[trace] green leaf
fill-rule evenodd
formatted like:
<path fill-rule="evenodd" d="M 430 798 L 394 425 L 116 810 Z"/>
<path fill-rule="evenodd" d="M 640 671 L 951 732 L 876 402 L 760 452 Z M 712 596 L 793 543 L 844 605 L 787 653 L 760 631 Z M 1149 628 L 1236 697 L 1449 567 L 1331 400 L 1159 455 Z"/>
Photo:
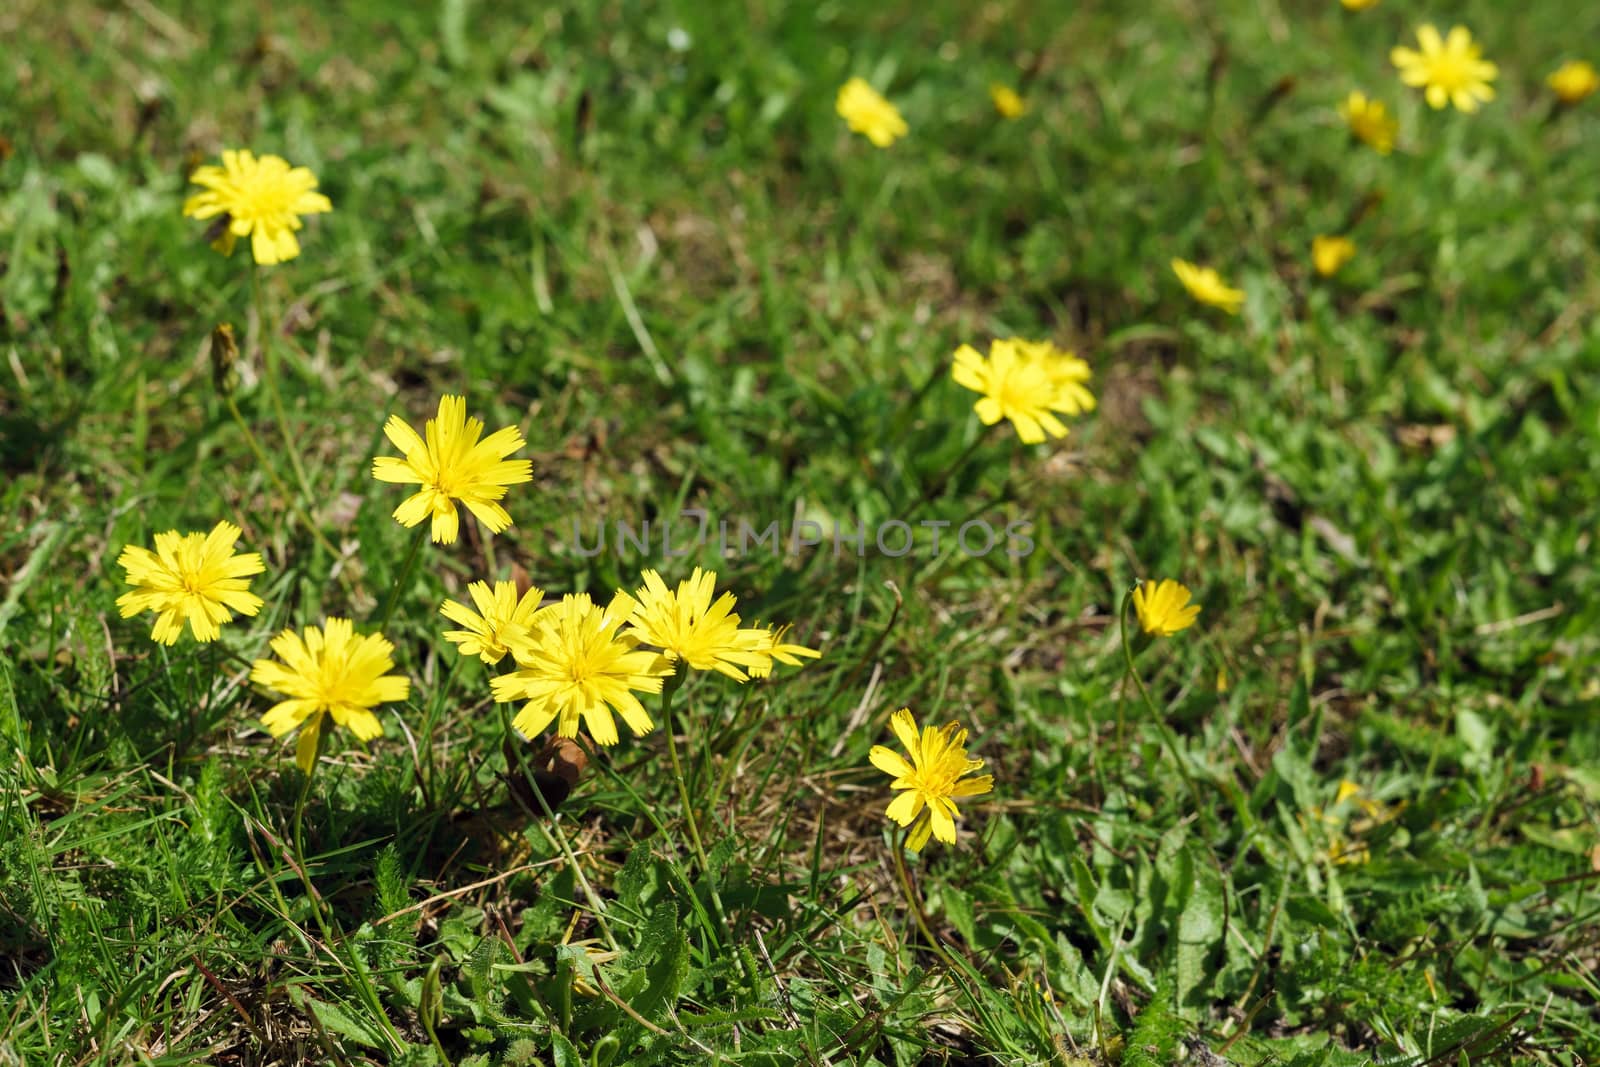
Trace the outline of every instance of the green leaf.
<path fill-rule="evenodd" d="M 1190 892 L 1178 919 L 1176 959 L 1177 997 L 1180 1013 L 1186 1008 L 1193 1009 L 1192 1018 L 1197 1018 L 1209 1002 L 1204 993 L 1214 985 L 1215 970 L 1210 960 L 1222 940 L 1226 921 L 1225 910 L 1226 902 L 1221 875 L 1204 857 L 1186 848 L 1193 874 Z"/>

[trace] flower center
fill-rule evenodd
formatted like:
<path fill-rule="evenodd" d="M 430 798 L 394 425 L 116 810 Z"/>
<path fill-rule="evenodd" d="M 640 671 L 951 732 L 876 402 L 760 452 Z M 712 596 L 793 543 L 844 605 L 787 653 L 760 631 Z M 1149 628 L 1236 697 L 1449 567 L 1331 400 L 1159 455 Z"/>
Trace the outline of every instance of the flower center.
<path fill-rule="evenodd" d="M 239 183 L 237 198 L 232 206 L 235 217 L 252 222 L 278 220 L 290 214 L 295 193 L 294 189 L 277 177 L 258 172 Z"/>
<path fill-rule="evenodd" d="M 1475 63 L 1470 55 L 1458 52 L 1443 52 L 1434 56 L 1430 72 L 1432 83 L 1448 91 L 1455 91 L 1469 86 L 1476 80 L 1474 74 Z"/>

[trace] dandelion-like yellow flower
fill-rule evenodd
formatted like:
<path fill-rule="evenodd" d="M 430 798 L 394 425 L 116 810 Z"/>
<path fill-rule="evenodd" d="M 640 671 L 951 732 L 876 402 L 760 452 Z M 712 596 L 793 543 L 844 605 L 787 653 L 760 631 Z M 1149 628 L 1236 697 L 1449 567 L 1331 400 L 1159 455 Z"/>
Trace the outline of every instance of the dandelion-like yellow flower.
<path fill-rule="evenodd" d="M 1238 315 L 1245 298 L 1244 291 L 1229 287 L 1214 268 L 1198 266 L 1185 260 L 1175 258 L 1171 262 L 1172 269 L 1191 296 L 1201 303 L 1218 308 L 1231 315 Z"/>
<path fill-rule="evenodd" d="M 1360 11 L 1369 9 L 1376 6 L 1379 0 L 1341 0 L 1342 5 L 1345 9 L 1353 11 Z"/>
<path fill-rule="evenodd" d="M 916 721 L 907 707 L 894 712 L 890 726 L 910 757 L 909 761 L 885 746 L 872 746 L 869 757 L 873 765 L 895 779 L 890 788 L 903 791 L 888 805 L 887 816 L 901 827 L 910 827 L 906 844 L 911 851 L 920 851 L 931 834 L 944 844 L 956 843 L 955 819 L 961 816 L 953 799 L 981 795 L 993 790 L 992 775 L 972 776 L 984 766 L 983 760 L 969 759 L 965 747 L 968 732 L 953 721 L 942 728 L 924 727 L 919 737 Z"/>
<path fill-rule="evenodd" d="M 1200 612 L 1200 605 L 1190 604 L 1191 592 L 1187 586 L 1170 579 L 1164 579 L 1158 582 L 1141 582 L 1133 593 L 1132 600 L 1139 623 L 1146 633 L 1161 637 L 1168 637 L 1191 626 Z"/>
<path fill-rule="evenodd" d="M 1424 24 L 1416 32 L 1421 51 L 1399 46 L 1391 49 L 1391 60 L 1406 85 L 1424 89 L 1426 102 L 1434 109 L 1442 109 L 1449 103 L 1462 112 L 1475 112 L 1481 103 L 1494 99 L 1495 91 L 1488 83 L 1498 77 L 1497 65 L 1481 59 L 1481 50 L 1464 26 L 1454 26 L 1444 39 L 1432 24 Z"/>
<path fill-rule="evenodd" d="M 348 729 L 364 742 L 382 735 L 382 725 L 371 709 L 377 705 L 407 699 L 411 683 L 404 675 L 390 675 L 394 646 L 380 634 L 355 635 L 351 621 L 329 616 L 322 627 L 307 626 L 301 634 L 287 628 L 272 640 L 271 648 L 281 662 L 260 658 L 252 664 L 251 681 L 289 697 L 268 710 L 260 722 L 276 738 L 300 726 L 302 730 L 297 744 L 296 761 L 303 772 L 311 774 L 326 717 Z"/>
<path fill-rule="evenodd" d="M 480 419 L 467 417 L 465 397 L 446 395 L 440 399 L 437 416 L 425 423 L 425 441 L 398 414 L 390 417 L 383 431 L 404 457 L 376 457 L 372 476 L 381 481 L 422 486 L 395 510 L 392 517 L 409 529 L 431 515 L 431 538 L 435 543 L 452 544 L 458 537 L 459 519 L 455 504 L 459 501 L 495 534 L 512 526 L 511 515 L 499 504 L 509 485 L 532 481 L 532 463 L 527 460 L 509 460 L 505 458 L 526 444 L 518 428 L 506 427 L 479 441 L 484 425 Z"/>
<path fill-rule="evenodd" d="M 1026 104 L 1022 97 L 1012 88 L 1000 83 L 994 83 L 989 86 L 989 94 L 996 112 L 1003 118 L 1015 120 L 1026 112 Z"/>
<path fill-rule="evenodd" d="M 780 627 L 765 629 L 766 641 L 756 649 L 770 657 L 766 664 L 751 665 L 746 668 L 751 678 L 764 678 L 770 675 L 773 661 L 795 667 L 802 667 L 801 657 L 812 659 L 820 658 L 822 652 L 785 640 L 792 629 L 792 624 L 785 624 Z"/>
<path fill-rule="evenodd" d="M 122 619 L 150 610 L 158 612 L 151 638 L 164 645 L 174 645 L 187 622 L 196 640 L 209 643 L 219 636 L 221 624 L 232 620 L 232 612 L 254 617 L 264 602 L 249 591 L 249 576 L 263 572 L 265 568 L 259 553 L 234 554 L 233 549 L 242 532 L 239 527 L 222 520 L 209 533 L 169 531 L 155 535 L 155 552 L 135 545 L 124 546 L 117 563 L 125 569 L 125 582 L 136 587 L 118 598 L 117 603 Z"/>
<path fill-rule="evenodd" d="M 1323 277 L 1330 277 L 1338 272 L 1356 253 L 1356 246 L 1351 240 L 1343 236 L 1333 235 L 1318 235 L 1313 238 L 1311 253 L 1314 269 Z"/>
<path fill-rule="evenodd" d="M 836 100 L 836 112 L 845 120 L 852 131 L 863 134 L 876 146 L 882 148 L 892 145 L 895 140 L 909 133 L 909 128 L 898 110 L 861 77 L 851 77 L 839 91 Z"/>
<path fill-rule="evenodd" d="M 1338 110 L 1346 123 L 1352 136 L 1365 143 L 1382 155 L 1392 153 L 1398 128 L 1398 121 L 1389 115 L 1386 105 L 1377 99 L 1370 99 L 1361 91 L 1351 91 Z"/>
<path fill-rule="evenodd" d="M 1051 341 L 1030 341 L 1014 339 L 1020 353 L 1026 358 L 1039 361 L 1045 368 L 1061 410 L 1070 416 L 1093 410 L 1096 406 L 1096 399 L 1086 384 L 1093 376 L 1089 364 L 1070 350 L 1057 349 Z"/>
<path fill-rule="evenodd" d="M 331 203 L 325 195 L 314 191 L 319 182 L 307 167 L 291 167 L 283 158 L 270 154 L 257 157 L 247 149 L 223 151 L 221 167 L 206 164 L 195 171 L 189 181 L 207 190 L 193 195 L 183 205 L 183 215 L 204 220 L 222 215 L 224 227 L 212 246 L 229 256 L 238 237 L 250 237 L 254 261 L 269 266 L 295 258 L 301 251 L 295 232 L 303 226 L 300 216 L 331 211 Z"/>
<path fill-rule="evenodd" d="M 446 600 L 441 607 L 441 615 L 467 629 L 444 631 L 444 639 L 456 644 L 461 655 L 479 657 L 485 664 L 494 665 L 504 657 L 513 643 L 528 640 L 544 594 L 540 588 L 531 587 L 518 599 L 514 582 L 497 580 L 492 591 L 486 581 L 469 583 L 468 591 L 477 611 L 453 600 Z"/>
<path fill-rule="evenodd" d="M 764 670 L 770 673 L 772 635 L 766 629 L 740 628 L 740 616 L 732 612 L 737 600 L 731 592 L 725 592 L 713 602 L 716 574 L 696 567 L 688 580 L 680 581 L 675 591 L 668 587 L 657 570 L 647 569 L 642 572 L 643 586 L 636 590 L 637 603 L 631 618 L 631 628 L 642 642 L 659 647 L 670 661 L 682 660 L 695 670 L 715 670 L 740 682 L 747 680 L 747 671 Z"/>
<path fill-rule="evenodd" d="M 1565 63 L 1549 75 L 1547 83 L 1560 102 L 1569 106 L 1580 102 L 1600 89 L 1600 75 L 1590 63 L 1580 60 L 1573 60 Z"/>
<path fill-rule="evenodd" d="M 992 340 L 987 358 L 965 343 L 955 352 L 951 378 L 959 385 L 982 395 L 973 408 L 984 425 L 992 425 L 1003 419 L 1009 420 L 1024 443 L 1034 444 L 1068 435 L 1068 429 L 1055 414 L 1076 415 L 1084 410 L 1079 390 L 1066 381 L 1076 372 L 1053 356 L 1041 355 L 1037 345 L 1012 339 Z"/>
<path fill-rule="evenodd" d="M 658 693 L 673 667 L 662 655 L 638 649 L 638 637 L 625 626 L 637 606 L 628 595 L 619 591 L 604 609 L 594 603 L 587 594 L 567 594 L 560 603 L 538 613 L 529 639 L 511 645 L 519 670 L 492 679 L 493 698 L 498 702 L 527 701 L 514 720 L 515 729 L 532 738 L 556 720 L 559 737 L 574 738 L 581 721 L 595 742 L 609 747 L 619 740 L 612 709 L 619 713 L 636 736 L 653 730 L 653 722 L 633 691 Z"/>

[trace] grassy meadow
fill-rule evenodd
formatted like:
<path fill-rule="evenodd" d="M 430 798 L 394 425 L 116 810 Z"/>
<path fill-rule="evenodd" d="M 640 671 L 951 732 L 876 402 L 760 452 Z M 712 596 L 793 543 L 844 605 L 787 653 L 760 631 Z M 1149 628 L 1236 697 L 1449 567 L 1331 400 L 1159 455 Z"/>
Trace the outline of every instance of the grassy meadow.
<path fill-rule="evenodd" d="M 1566 59 L 1600 60 L 1600 5 L 1387 0 L 1353 11 L 1336 0 L 762 3 L 11 0 L 0 22 L 0 1065 L 637 1064 L 1361 1065 L 1586 1064 L 1600 1053 L 1600 95 L 1562 106 L 1545 80 Z M 793 623 L 788 639 L 822 655 L 747 681 L 687 666 L 642 701 L 656 729 L 610 746 L 519 741 L 490 681 L 516 665 L 460 654 L 439 607 L 479 579 L 608 601 L 654 568 L 673 586 L 702 566 L 750 627 Z M 336 617 L 388 638 L 407 695 L 375 707 L 381 737 L 328 727 L 311 777 L 261 719 L 282 698 L 251 678 L 274 637 Z M 449 394 L 493 430 L 516 427 L 533 480 L 507 487 L 503 533 L 465 512 L 452 545 L 392 517 L 413 489 L 373 478 L 391 414 L 420 431 Z M 124 549 L 236 523 L 260 613 L 160 644 L 149 612 L 123 618 Z M 311 169 L 332 210 L 306 216 L 298 256 L 271 266 L 209 248 L 215 221 L 183 216 L 192 173 L 241 147 Z M 1095 404 L 1041 444 L 980 420 L 953 356 L 1004 338 L 1047 339 L 1087 361 Z M 890 717 L 904 706 L 928 727 L 959 721 L 993 791 L 961 799 L 957 840 L 908 852 L 873 745 L 901 751 Z M 1427 23 L 1466 26 L 1499 71 L 1480 110 L 1433 109 L 1390 60 Z M 897 107 L 909 132 L 884 148 L 848 127 L 835 98 L 858 75 Z M 1127 594 L 1158 578 L 1186 584 L 1201 613 L 1170 637 L 1144 633 Z M 1339 106 L 1359 89 L 1398 120 L 1392 153 L 1353 137 Z M 1242 293 L 1237 315 L 1194 299 L 1170 266 L 1175 257 L 1213 268 Z M 1355 254 L 1328 275 L 1312 262 L 1314 237 L 1347 236 Z M 997 111 L 993 84 L 1020 95 L 1020 115 Z"/>

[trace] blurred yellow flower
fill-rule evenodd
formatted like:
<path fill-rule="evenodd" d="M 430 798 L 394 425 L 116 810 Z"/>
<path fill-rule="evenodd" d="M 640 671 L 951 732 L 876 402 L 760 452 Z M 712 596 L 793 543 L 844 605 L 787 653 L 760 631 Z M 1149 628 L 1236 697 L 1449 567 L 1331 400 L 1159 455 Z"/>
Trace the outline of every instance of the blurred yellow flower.
<path fill-rule="evenodd" d="M 272 265 L 295 258 L 301 251 L 295 232 L 303 226 L 299 216 L 331 211 L 329 198 L 315 191 L 319 182 L 307 167 L 291 167 L 284 158 L 270 154 L 256 157 L 250 150 L 223 150 L 221 167 L 210 165 L 200 167 L 190 176 L 190 182 L 207 190 L 193 195 L 183 204 L 183 215 L 203 220 L 221 215 L 224 227 L 212 245 L 226 256 L 232 252 L 236 238 L 250 236 L 253 259 L 259 264 Z"/>
<path fill-rule="evenodd" d="M 740 628 L 740 616 L 732 612 L 737 600 L 731 592 L 725 592 L 713 602 L 717 574 L 695 567 L 689 579 L 680 581 L 675 591 L 668 587 L 657 570 L 645 569 L 642 574 L 644 585 L 635 591 L 637 602 L 630 618 L 631 630 L 641 642 L 661 648 L 670 661 L 681 660 L 695 670 L 714 670 L 742 682 L 754 671 L 771 671 L 772 634 L 764 629 Z"/>
<path fill-rule="evenodd" d="M 1168 637 L 1191 626 L 1199 614 L 1200 605 L 1190 604 L 1191 592 L 1186 586 L 1174 580 L 1164 579 L 1158 582 L 1142 581 L 1134 591 L 1132 599 L 1137 617 L 1144 632 L 1160 637 Z"/>
<path fill-rule="evenodd" d="M 1055 398 L 1064 413 L 1075 416 L 1095 409 L 1097 400 L 1086 384 L 1093 375 L 1087 362 L 1070 350 L 1057 349 L 1051 341 L 1029 341 L 1017 338 L 1012 340 L 1024 358 L 1038 361 L 1044 368 L 1055 394 Z"/>
<path fill-rule="evenodd" d="M 989 93 L 996 112 L 1005 119 L 1016 119 L 1026 112 L 1026 104 L 1022 97 L 1012 88 L 1000 83 L 994 83 L 989 86 Z"/>
<path fill-rule="evenodd" d="M 1341 0 L 1342 6 L 1348 10 L 1355 11 L 1367 10 L 1377 5 L 1380 0 Z"/>
<path fill-rule="evenodd" d="M 220 624 L 230 621 L 235 611 L 244 616 L 255 616 L 264 602 L 249 591 L 249 576 L 261 573 L 265 568 L 259 553 L 234 554 L 233 549 L 242 532 L 239 527 L 222 520 L 208 533 L 169 531 L 155 535 L 156 552 L 132 544 L 124 547 L 117 562 L 125 571 L 125 582 L 136 587 L 116 600 L 122 619 L 147 611 L 159 612 L 152 631 L 153 640 L 168 646 L 176 642 L 187 622 L 197 641 L 210 643 L 220 635 Z"/>
<path fill-rule="evenodd" d="M 1561 103 L 1568 105 L 1576 104 L 1600 89 L 1600 75 L 1590 63 L 1580 60 L 1573 60 L 1565 63 L 1548 77 L 1547 83 Z"/>
<path fill-rule="evenodd" d="M 836 100 L 836 112 L 845 120 L 852 131 L 863 134 L 877 147 L 887 147 L 910 131 L 898 110 L 861 77 L 851 77 L 839 91 Z"/>
<path fill-rule="evenodd" d="M 968 732 L 953 721 L 942 728 L 924 727 L 919 735 L 915 720 L 908 708 L 900 708 L 891 718 L 892 729 L 910 757 L 909 761 L 885 746 L 873 746 L 868 756 L 875 767 L 894 778 L 890 788 L 903 791 L 892 800 L 885 814 L 901 827 L 910 827 L 905 847 L 919 852 L 931 835 L 947 845 L 956 843 L 955 819 L 960 815 L 953 799 L 988 794 L 994 785 L 992 775 L 971 776 L 984 767 L 983 760 L 969 759 L 965 747 Z"/>
<path fill-rule="evenodd" d="M 1352 135 L 1384 156 L 1392 152 L 1398 128 L 1398 121 L 1390 116 L 1384 103 L 1375 99 L 1370 100 L 1361 91 L 1351 91 L 1338 109 Z"/>
<path fill-rule="evenodd" d="M 445 600 L 440 610 L 444 617 L 467 628 L 443 632 L 445 639 L 457 645 L 461 656 L 479 656 L 484 664 L 495 665 L 506 655 L 512 643 L 527 640 L 544 595 L 541 589 L 532 586 L 518 599 L 514 582 L 497 580 L 492 591 L 487 582 L 477 581 L 469 584 L 468 591 L 477 611 L 453 600 Z"/>
<path fill-rule="evenodd" d="M 458 536 L 459 520 L 455 504 L 458 500 L 495 534 L 512 526 L 512 518 L 498 502 L 504 496 L 508 485 L 532 481 L 531 461 L 504 459 L 525 445 L 519 429 L 506 427 L 479 441 L 484 425 L 480 419 L 466 417 L 465 397 L 447 395 L 440 399 L 437 416 L 425 423 L 426 441 L 398 415 L 391 416 L 383 430 L 391 442 L 404 453 L 404 458 L 376 457 L 372 475 L 380 481 L 420 485 L 421 489 L 403 502 L 393 513 L 394 519 L 409 529 L 431 515 L 431 537 L 435 543 L 452 544 Z"/>
<path fill-rule="evenodd" d="M 1200 303 L 1216 307 L 1232 315 L 1238 314 L 1245 298 L 1244 291 L 1229 287 L 1214 268 L 1201 267 L 1182 259 L 1174 258 L 1171 262 L 1172 269 L 1191 296 Z"/>
<path fill-rule="evenodd" d="M 1322 276 L 1329 277 L 1337 273 L 1356 253 L 1356 246 L 1351 240 L 1343 236 L 1333 235 L 1318 235 L 1313 238 L 1311 254 L 1315 269 Z"/>
<path fill-rule="evenodd" d="M 383 726 L 371 709 L 381 703 L 405 700 L 411 687 L 407 677 L 386 674 L 393 666 L 393 645 L 380 634 L 355 635 L 351 621 L 330 616 L 322 628 L 307 626 L 301 635 L 288 628 L 272 640 L 271 649 L 283 663 L 265 659 L 254 660 L 250 680 L 289 697 L 270 708 L 260 721 L 275 738 L 303 725 L 297 746 L 296 762 L 306 774 L 311 774 L 325 717 L 331 716 L 335 724 L 349 728 L 363 743 L 381 735 Z"/>
<path fill-rule="evenodd" d="M 638 638 L 625 625 L 637 606 L 627 594 L 619 591 L 603 609 L 586 594 L 567 594 L 560 603 L 539 613 L 528 639 L 511 643 L 518 670 L 492 679 L 491 688 L 496 702 L 527 701 L 514 720 L 515 729 L 532 738 L 556 720 L 559 737 L 575 738 L 581 721 L 595 742 L 606 747 L 618 743 L 618 733 L 612 711 L 618 712 L 636 736 L 653 730 L 653 721 L 633 692 L 660 693 L 663 678 L 673 672 L 665 656 L 638 649 Z"/>
<path fill-rule="evenodd" d="M 983 395 L 973 406 L 983 424 L 992 426 L 1003 418 L 1010 421 L 1025 444 L 1037 444 L 1049 437 L 1062 438 L 1070 432 L 1055 413 L 1073 416 L 1093 407 L 1093 398 L 1081 384 L 1087 364 L 1080 373 L 1075 356 L 1057 351 L 1047 342 L 1028 342 L 1017 339 L 993 339 L 987 358 L 965 343 L 955 352 L 951 375 L 958 385 Z M 1089 404 L 1083 404 L 1083 396 L 1089 395 Z"/>
<path fill-rule="evenodd" d="M 790 643 L 785 639 L 792 628 L 792 624 L 785 624 L 775 628 L 768 628 L 765 632 L 767 636 L 766 643 L 757 649 L 770 657 L 769 662 L 763 665 L 752 665 L 747 668 L 749 675 L 753 678 L 763 678 L 770 675 L 772 668 L 772 661 L 795 667 L 802 666 L 801 657 L 813 659 L 820 658 L 821 652 L 801 645 Z"/>
<path fill-rule="evenodd" d="M 1495 96 L 1494 90 L 1488 83 L 1497 77 L 1498 70 L 1495 64 L 1481 59 L 1481 50 L 1465 27 L 1459 25 L 1452 28 L 1445 39 L 1432 24 L 1424 24 L 1416 32 L 1421 51 L 1399 46 L 1390 51 L 1391 60 L 1406 85 L 1424 89 L 1426 102 L 1434 109 L 1442 109 L 1449 103 L 1461 111 L 1470 113 Z"/>

